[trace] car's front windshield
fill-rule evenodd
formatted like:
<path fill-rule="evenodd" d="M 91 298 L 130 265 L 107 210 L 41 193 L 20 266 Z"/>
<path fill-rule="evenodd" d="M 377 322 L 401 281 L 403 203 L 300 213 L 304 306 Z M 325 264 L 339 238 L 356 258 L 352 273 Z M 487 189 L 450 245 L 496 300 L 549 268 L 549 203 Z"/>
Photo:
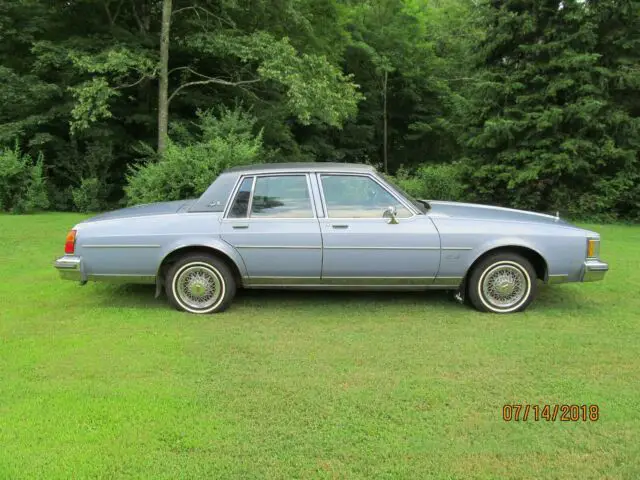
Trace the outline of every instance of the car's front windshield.
<path fill-rule="evenodd" d="M 410 202 L 416 209 L 423 214 L 427 213 L 429 209 L 429 206 L 427 202 L 418 200 L 413 197 L 392 181 L 387 175 L 383 175 L 383 178 L 389 187 L 391 187 L 395 192 L 397 194 L 401 196 Z"/>

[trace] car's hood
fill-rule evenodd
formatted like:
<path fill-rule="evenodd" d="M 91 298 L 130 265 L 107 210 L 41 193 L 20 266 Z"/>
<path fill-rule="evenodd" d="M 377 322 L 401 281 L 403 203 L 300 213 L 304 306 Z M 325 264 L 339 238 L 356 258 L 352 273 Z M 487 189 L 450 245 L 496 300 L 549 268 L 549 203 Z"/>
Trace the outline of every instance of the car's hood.
<path fill-rule="evenodd" d="M 429 200 L 427 201 L 431 208 L 428 213 L 432 216 L 437 217 L 463 218 L 485 220 L 511 221 L 518 222 L 570 225 L 569 223 L 552 215 L 526 211 L 478 204 Z"/>
<path fill-rule="evenodd" d="M 90 218 L 81 223 L 127 218 L 171 214 L 185 210 L 196 201 L 195 200 L 184 200 L 143 204 L 108 212 Z"/>

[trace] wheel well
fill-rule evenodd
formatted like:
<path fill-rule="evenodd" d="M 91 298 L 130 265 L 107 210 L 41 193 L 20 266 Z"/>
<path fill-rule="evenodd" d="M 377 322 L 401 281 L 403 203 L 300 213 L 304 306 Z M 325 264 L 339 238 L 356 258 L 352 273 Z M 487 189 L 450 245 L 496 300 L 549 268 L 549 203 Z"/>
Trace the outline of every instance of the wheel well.
<path fill-rule="evenodd" d="M 488 256 L 497 253 L 515 253 L 520 255 L 530 261 L 535 270 L 537 278 L 544 281 L 545 280 L 548 266 L 544 258 L 536 251 L 526 247 L 518 246 L 501 246 L 503 247 L 498 247 L 485 252 L 474 261 L 467 271 L 466 280 L 468 280 L 469 274 L 475 267 L 478 263 Z"/>
<path fill-rule="evenodd" d="M 242 276 L 235 262 L 227 255 L 223 252 L 214 248 L 202 246 L 186 246 L 173 251 L 164 258 L 157 273 L 164 283 L 165 274 L 170 265 L 185 255 L 190 254 L 203 254 L 212 255 L 223 261 L 228 266 L 232 273 L 238 287 L 242 287 Z"/>

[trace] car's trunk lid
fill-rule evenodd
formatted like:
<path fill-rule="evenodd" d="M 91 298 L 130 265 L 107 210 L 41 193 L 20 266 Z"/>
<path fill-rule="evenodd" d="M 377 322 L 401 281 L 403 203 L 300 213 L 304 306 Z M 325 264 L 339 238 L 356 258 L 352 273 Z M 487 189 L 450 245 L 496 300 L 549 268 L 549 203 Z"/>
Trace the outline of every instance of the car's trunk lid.
<path fill-rule="evenodd" d="M 171 214 L 186 210 L 197 200 L 191 199 L 189 200 L 184 200 L 143 204 L 99 214 L 84 221 L 83 223 L 89 222 L 127 218 Z"/>

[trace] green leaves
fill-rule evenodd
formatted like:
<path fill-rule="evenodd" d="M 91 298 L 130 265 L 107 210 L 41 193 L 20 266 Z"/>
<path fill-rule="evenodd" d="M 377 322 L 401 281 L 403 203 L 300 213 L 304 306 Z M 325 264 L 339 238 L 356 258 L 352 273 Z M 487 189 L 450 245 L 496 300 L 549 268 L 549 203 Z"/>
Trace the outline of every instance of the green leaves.
<path fill-rule="evenodd" d="M 27 213 L 48 208 L 49 207 L 42 155 L 35 161 L 28 155 L 23 154 L 17 146 L 13 149 L 0 149 L 0 211 L 10 211 L 14 213 Z"/>
<path fill-rule="evenodd" d="M 276 88 L 283 89 L 287 108 L 304 125 L 318 122 L 338 127 L 347 119 L 356 115 L 358 102 L 363 99 L 363 95 L 359 92 L 352 75 L 345 75 L 324 56 L 298 52 L 286 37 L 278 39 L 268 32 L 260 31 L 247 35 L 237 34 L 229 30 L 218 33 L 203 33 L 191 36 L 185 43 L 190 46 L 206 53 L 223 57 L 227 56 L 236 57 L 243 63 L 255 66 L 255 72 L 262 80 L 274 82 Z"/>
<path fill-rule="evenodd" d="M 204 192 L 220 172 L 229 167 L 260 162 L 265 157 L 262 142 L 262 132 L 255 133 L 257 119 L 240 108 L 233 109 L 221 108 L 217 114 L 211 111 L 198 111 L 198 139 L 185 144 L 179 144 L 170 141 L 161 160 L 156 162 L 151 157 L 144 165 L 131 169 L 128 179 L 129 185 L 125 188 L 129 204 L 174 200 L 198 197 Z"/>
<path fill-rule="evenodd" d="M 100 120 L 111 118 L 112 114 L 109 105 L 109 100 L 119 94 L 108 82 L 105 77 L 96 77 L 88 81 L 84 82 L 77 86 L 69 88 L 77 102 L 72 111 L 71 132 L 76 133 L 82 130 L 89 128 L 91 124 Z"/>
<path fill-rule="evenodd" d="M 557 209 L 592 215 L 606 208 L 610 215 L 627 215 L 629 211 L 624 203 L 631 185 L 617 180 L 624 171 L 635 174 L 639 169 L 638 142 L 640 135 L 637 119 L 614 94 L 622 76 L 627 74 L 613 56 L 610 45 L 604 43 L 609 15 L 614 15 L 614 4 L 595 4 L 570 1 L 543 4 L 534 0 L 524 2 L 508 0 L 489 8 L 487 19 L 488 34 L 482 50 L 486 71 L 479 73 L 469 118 L 467 181 L 478 200 L 546 211 Z M 637 99 L 640 91 L 626 92 Z"/>

